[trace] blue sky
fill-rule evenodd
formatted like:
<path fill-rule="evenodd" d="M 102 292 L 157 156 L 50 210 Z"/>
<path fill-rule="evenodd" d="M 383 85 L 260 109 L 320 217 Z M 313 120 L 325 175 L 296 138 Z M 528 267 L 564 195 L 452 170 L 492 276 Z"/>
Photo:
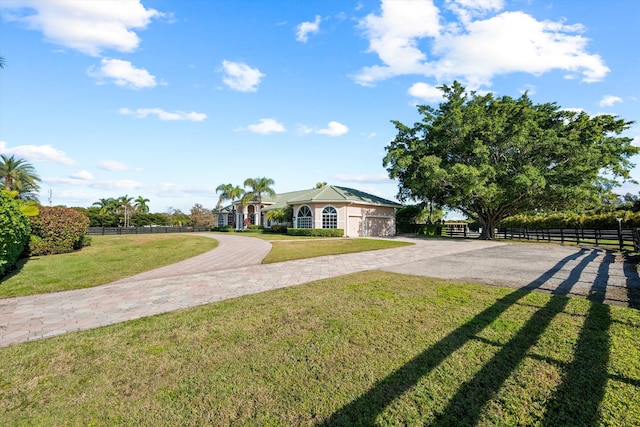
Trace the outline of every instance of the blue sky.
<path fill-rule="evenodd" d="M 347 0 L 218 0 L 214 1 L 122 0 L 1 0 L 0 54 L 7 64 L 0 72 L 0 152 L 29 160 L 42 178 L 40 201 L 48 205 L 51 190 L 53 205 L 89 206 L 100 198 L 141 195 L 149 199 L 152 212 L 180 209 L 186 212 L 196 203 L 212 208 L 217 203 L 216 187 L 224 182 L 240 185 L 248 177 L 274 178 L 277 193 L 314 187 L 316 182 L 353 187 L 393 200 L 398 188 L 381 165 L 385 147 L 396 134 L 391 119 L 410 125 L 419 119 L 416 104 L 438 104 L 437 86 L 459 80 L 468 88 L 516 97 L 526 90 L 535 102 L 556 102 L 564 108 L 584 110 L 590 114 L 609 113 L 634 121 L 640 120 L 640 25 L 640 2 L 633 0 L 584 1 L 430 0 L 351 1 Z M 640 146 L 640 125 L 636 124 L 626 134 Z M 627 183 L 617 191 L 637 194 L 639 186 Z M 640 167 L 634 168 L 633 176 L 640 180 Z"/>

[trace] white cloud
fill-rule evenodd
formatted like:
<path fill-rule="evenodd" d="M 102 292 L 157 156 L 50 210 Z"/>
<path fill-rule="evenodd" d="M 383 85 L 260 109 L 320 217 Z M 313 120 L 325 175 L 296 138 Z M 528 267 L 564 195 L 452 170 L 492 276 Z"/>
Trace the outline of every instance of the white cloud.
<path fill-rule="evenodd" d="M 82 170 L 70 175 L 70 178 L 86 181 L 89 181 L 94 179 L 93 175 L 89 172 L 85 170 Z"/>
<path fill-rule="evenodd" d="M 146 28 L 153 19 L 164 15 L 153 9 L 147 9 L 137 0 L 124 1 L 120 0 L 82 1 L 54 0 L 4 0 L 2 6 L 4 19 L 23 23 L 30 29 L 42 32 L 49 42 L 79 51 L 92 56 L 99 56 L 104 49 L 111 49 L 123 52 L 133 52 L 139 45 L 140 39 L 134 30 L 141 30 Z"/>
<path fill-rule="evenodd" d="M 296 133 L 299 135 L 305 135 L 310 134 L 314 132 L 314 129 L 306 125 L 298 125 L 296 129 Z"/>
<path fill-rule="evenodd" d="M 369 41 L 369 51 L 377 54 L 384 65 L 380 66 L 365 67 L 355 78 L 358 83 L 365 86 L 369 86 L 380 80 L 403 74 L 422 74 L 426 73 L 425 66 L 426 54 L 419 49 L 418 42 L 420 38 L 437 36 L 440 30 L 439 11 L 433 4 L 432 0 L 382 0 L 381 15 L 369 14 L 359 23 Z"/>
<path fill-rule="evenodd" d="M 116 190 L 126 190 L 139 189 L 145 187 L 142 183 L 132 180 L 125 179 L 123 180 L 100 180 L 88 182 L 85 179 L 74 177 L 68 178 L 49 178 L 45 179 L 46 183 L 69 185 L 79 185 L 86 186 L 97 189 Z"/>
<path fill-rule="evenodd" d="M 38 146 L 34 145 L 25 145 L 12 147 L 8 147 L 6 142 L 0 141 L 0 154 L 12 155 L 33 162 L 42 162 L 49 161 L 65 165 L 72 165 L 76 163 L 73 159 L 68 158 L 64 152 L 56 149 L 51 145 L 42 145 Z"/>
<path fill-rule="evenodd" d="M 222 64 L 226 75 L 223 79 L 223 82 L 231 88 L 243 92 L 255 92 L 262 79 L 265 75 L 256 68 L 252 68 L 241 62 L 235 62 L 224 60 Z"/>
<path fill-rule="evenodd" d="M 260 120 L 259 124 L 253 124 L 248 126 L 248 130 L 255 133 L 266 134 L 277 133 L 281 133 L 286 131 L 284 125 L 278 122 L 275 119 L 265 118 Z"/>
<path fill-rule="evenodd" d="M 296 27 L 297 30 L 296 35 L 296 40 L 305 43 L 308 41 L 308 36 L 310 33 L 315 34 L 319 32 L 319 28 L 321 20 L 321 16 L 317 15 L 316 14 L 314 22 L 303 22 Z"/>
<path fill-rule="evenodd" d="M 490 11 L 498 11 L 504 8 L 504 0 L 446 0 L 445 6 L 451 10 L 457 15 L 461 22 L 466 23 L 470 21 L 474 17 L 481 16 Z"/>
<path fill-rule="evenodd" d="M 109 171 L 126 171 L 130 170 L 139 171 L 143 169 L 137 168 L 133 168 L 122 162 L 115 161 L 111 160 L 101 160 L 98 164 L 99 168 Z"/>
<path fill-rule="evenodd" d="M 411 96 L 430 102 L 439 102 L 443 100 L 443 94 L 441 90 L 434 86 L 421 82 L 419 82 L 414 84 L 409 88 L 408 92 Z"/>
<path fill-rule="evenodd" d="M 150 115 L 154 115 L 163 121 L 188 121 L 199 122 L 204 120 L 208 117 L 206 114 L 202 113 L 191 112 L 189 113 L 181 111 L 168 112 L 159 108 L 139 108 L 135 110 L 132 110 L 128 108 L 119 108 L 118 113 L 125 115 L 131 115 L 137 118 L 146 118 Z"/>
<path fill-rule="evenodd" d="M 318 130 L 314 133 L 326 135 L 333 137 L 340 136 L 346 134 L 349 130 L 347 126 L 335 121 L 328 122 L 328 128 Z"/>
<path fill-rule="evenodd" d="M 506 12 L 491 18 L 472 22 L 467 25 L 465 34 L 446 34 L 436 40 L 432 51 L 441 56 L 435 65 L 434 74 L 439 78 L 463 77 L 472 87 L 489 84 L 494 75 L 523 72 L 539 75 L 556 69 L 575 73 L 582 73 L 583 81 L 590 82 L 602 79 L 609 71 L 599 56 L 586 53 L 587 39 L 575 33 L 579 28 L 549 21 L 541 22 L 522 12 Z"/>
<path fill-rule="evenodd" d="M 466 0 L 449 1 L 445 5 L 456 12 L 457 21 L 445 22 L 431 0 L 398 1 L 383 0 L 381 15 L 370 14 L 361 21 L 360 25 L 369 41 L 369 51 L 377 54 L 382 64 L 363 68 L 355 77 L 357 83 L 366 86 L 399 75 L 413 74 L 434 77 L 439 81 L 455 79 L 463 80 L 471 89 L 490 84 L 493 76 L 517 72 L 523 72 L 538 75 L 554 70 L 565 71 L 571 78 L 581 74 L 584 82 L 600 81 L 609 71 L 601 57 L 587 52 L 588 39 L 579 34 L 585 30 L 581 24 L 569 25 L 562 22 L 540 21 L 523 12 L 505 12 L 495 15 L 504 5 L 500 1 L 484 0 L 479 2 Z M 477 18 L 490 13 L 495 14 L 487 19 Z"/>
<path fill-rule="evenodd" d="M 619 97 L 617 96 L 607 95 L 600 100 L 599 105 L 602 107 L 615 105 L 613 104 L 617 103 L 621 103 L 624 101 Z"/>
<path fill-rule="evenodd" d="M 389 177 L 385 174 L 362 175 L 333 174 L 332 178 L 342 182 L 372 183 L 386 183 L 391 181 Z"/>
<path fill-rule="evenodd" d="M 99 70 L 92 66 L 87 69 L 87 74 L 92 77 L 96 78 L 99 84 L 104 84 L 106 80 L 112 80 L 113 83 L 119 86 L 131 89 L 136 89 L 151 88 L 157 86 L 156 77 L 150 74 L 147 70 L 134 67 L 131 62 L 117 59 L 102 59 Z"/>

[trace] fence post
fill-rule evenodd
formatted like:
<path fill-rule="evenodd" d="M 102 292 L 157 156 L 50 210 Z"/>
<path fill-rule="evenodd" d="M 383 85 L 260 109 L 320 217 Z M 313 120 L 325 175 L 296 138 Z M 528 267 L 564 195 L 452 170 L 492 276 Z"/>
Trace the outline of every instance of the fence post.
<path fill-rule="evenodd" d="M 618 231 L 619 245 L 620 251 L 623 251 L 624 247 L 624 245 L 622 233 L 622 218 L 616 218 L 618 222 Z"/>
<path fill-rule="evenodd" d="M 561 228 L 560 230 L 561 240 L 561 244 L 564 244 L 564 232 L 563 230 L 565 229 Z"/>

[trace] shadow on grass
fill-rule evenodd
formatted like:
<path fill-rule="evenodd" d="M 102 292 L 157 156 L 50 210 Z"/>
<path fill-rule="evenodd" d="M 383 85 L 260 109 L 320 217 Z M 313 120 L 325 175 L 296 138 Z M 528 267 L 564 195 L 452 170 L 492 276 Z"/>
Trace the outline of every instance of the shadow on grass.
<path fill-rule="evenodd" d="M 23 268 L 25 264 L 31 260 L 34 260 L 27 257 L 20 257 L 10 271 L 7 272 L 4 276 L 0 276 L 0 284 L 4 281 L 18 274 Z"/>
<path fill-rule="evenodd" d="M 321 426 L 370 426 L 375 424 L 376 418 L 385 408 L 456 351 L 476 336 L 514 304 L 549 280 L 569 262 L 581 259 L 553 293 L 561 297 L 552 297 L 546 305 L 538 309 L 512 339 L 504 345 L 471 379 L 460 386 L 445 408 L 437 415 L 433 425 L 475 425 L 479 420 L 485 405 L 499 390 L 526 356 L 555 317 L 564 310 L 569 301 L 568 295 L 586 267 L 597 258 L 601 251 L 583 249 L 561 260 L 552 268 L 526 286 L 503 297 L 406 364 L 377 383 L 374 387 L 333 414 Z M 599 267 L 598 276 L 592 287 L 592 304 L 588 312 L 577 343 L 574 360 L 565 370 L 562 382 L 549 403 L 544 425 L 577 425 L 592 426 L 598 424 L 599 415 L 598 408 L 603 396 L 607 377 L 607 366 L 609 355 L 609 342 L 608 329 L 611 322 L 609 307 L 600 303 L 605 297 L 600 284 L 608 278 L 609 265 L 613 262 L 613 256 L 608 251 Z"/>
<path fill-rule="evenodd" d="M 626 279 L 626 283 L 627 295 L 630 307 L 640 310 L 640 277 L 638 271 L 638 265 L 640 262 L 640 254 L 626 259 L 625 259 L 623 268 Z"/>

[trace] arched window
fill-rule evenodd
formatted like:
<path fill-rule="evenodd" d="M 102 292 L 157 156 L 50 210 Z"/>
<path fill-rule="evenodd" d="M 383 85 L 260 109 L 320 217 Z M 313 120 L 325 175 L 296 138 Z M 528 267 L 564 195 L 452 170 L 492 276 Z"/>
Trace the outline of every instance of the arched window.
<path fill-rule="evenodd" d="M 297 228 L 312 228 L 312 215 L 311 211 L 309 207 L 305 205 L 299 208 L 297 218 Z"/>
<path fill-rule="evenodd" d="M 218 227 L 223 227 L 224 225 L 224 218 L 223 214 L 218 214 L 217 221 L 217 222 Z"/>
<path fill-rule="evenodd" d="M 333 206 L 328 206 L 323 209 L 322 214 L 322 228 L 337 228 L 337 211 Z"/>

